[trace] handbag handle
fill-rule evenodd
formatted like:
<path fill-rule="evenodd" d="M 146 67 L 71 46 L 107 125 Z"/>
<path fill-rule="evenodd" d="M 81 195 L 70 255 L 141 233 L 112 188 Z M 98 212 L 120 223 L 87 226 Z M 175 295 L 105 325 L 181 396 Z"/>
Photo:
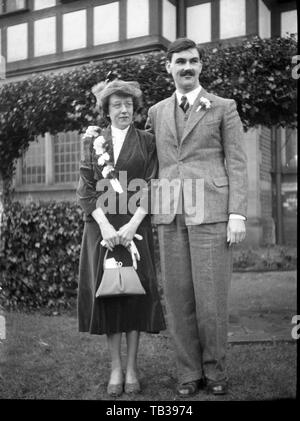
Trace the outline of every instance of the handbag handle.
<path fill-rule="evenodd" d="M 103 268 L 105 268 L 105 264 L 109 250 L 110 249 L 107 249 L 104 256 L 103 263 Z M 117 262 L 118 267 L 120 267 L 124 264 L 122 262 Z M 132 264 L 133 262 L 133 257 L 132 259 Z M 132 255 L 131 256 L 132 258 Z"/>

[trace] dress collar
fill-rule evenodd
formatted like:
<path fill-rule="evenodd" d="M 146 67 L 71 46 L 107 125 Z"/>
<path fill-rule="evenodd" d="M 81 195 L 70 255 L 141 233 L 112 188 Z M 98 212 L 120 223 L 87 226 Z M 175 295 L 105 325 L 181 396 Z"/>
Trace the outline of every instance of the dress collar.
<path fill-rule="evenodd" d="M 118 140 L 124 140 L 128 131 L 130 127 L 130 125 L 126 128 L 125 129 L 121 129 L 117 128 L 112 125 L 111 126 L 111 131 L 113 139 Z"/>

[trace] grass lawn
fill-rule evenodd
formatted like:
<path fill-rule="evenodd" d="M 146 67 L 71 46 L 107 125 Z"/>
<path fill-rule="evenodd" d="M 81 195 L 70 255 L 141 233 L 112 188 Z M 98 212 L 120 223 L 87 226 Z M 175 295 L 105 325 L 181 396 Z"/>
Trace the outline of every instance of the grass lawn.
<path fill-rule="evenodd" d="M 39 314 L 6 313 L 7 335 L 5 340 L 0 341 L 0 399 L 50 399 L 107 400 L 106 385 L 109 373 L 109 361 L 105 337 L 78 333 L 76 316 L 71 315 L 47 316 Z M 202 392 L 190 400 L 265 400 L 283 398 L 294 398 L 296 393 L 296 342 L 283 343 L 240 345 L 230 345 L 228 351 L 228 368 L 230 380 L 230 392 L 227 396 L 220 398 L 209 396 Z M 164 401 L 177 400 L 174 390 L 176 375 L 173 356 L 172 343 L 166 331 L 158 335 L 142 334 L 139 356 L 140 374 L 143 390 L 143 394 L 133 400 Z M 131 400 L 127 395 L 123 395 L 119 400 Z"/>

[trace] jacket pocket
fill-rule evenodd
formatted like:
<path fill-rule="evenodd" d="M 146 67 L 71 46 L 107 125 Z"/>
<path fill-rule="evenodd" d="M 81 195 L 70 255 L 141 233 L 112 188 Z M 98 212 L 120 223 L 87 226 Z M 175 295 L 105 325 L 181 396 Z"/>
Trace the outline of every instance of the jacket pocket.
<path fill-rule="evenodd" d="M 229 181 L 227 176 L 223 176 L 225 177 L 221 177 L 213 178 L 213 182 L 215 186 L 220 187 L 227 186 L 229 185 Z"/>

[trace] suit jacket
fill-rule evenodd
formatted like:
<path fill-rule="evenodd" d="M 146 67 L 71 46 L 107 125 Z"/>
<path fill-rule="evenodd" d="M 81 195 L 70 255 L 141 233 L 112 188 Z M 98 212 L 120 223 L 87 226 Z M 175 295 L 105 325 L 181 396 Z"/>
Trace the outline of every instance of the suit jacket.
<path fill-rule="evenodd" d="M 181 139 L 177 139 L 175 116 L 175 108 L 177 102 L 175 93 L 170 97 L 156 104 L 149 109 L 146 127 L 155 134 L 159 166 L 159 179 L 156 186 L 156 191 L 152 191 L 153 209 L 153 222 L 157 224 L 168 224 L 174 219 L 176 212 L 180 207 L 182 197 L 186 224 L 191 225 L 227 221 L 230 213 L 237 213 L 246 217 L 247 201 L 247 170 L 245 149 L 242 125 L 236 107 L 235 100 L 225 99 L 209 93 L 202 88 L 192 108 Z M 207 109 L 200 107 L 200 99 L 203 97 L 209 100 L 211 107 Z M 168 194 L 167 183 L 172 185 Z"/>

